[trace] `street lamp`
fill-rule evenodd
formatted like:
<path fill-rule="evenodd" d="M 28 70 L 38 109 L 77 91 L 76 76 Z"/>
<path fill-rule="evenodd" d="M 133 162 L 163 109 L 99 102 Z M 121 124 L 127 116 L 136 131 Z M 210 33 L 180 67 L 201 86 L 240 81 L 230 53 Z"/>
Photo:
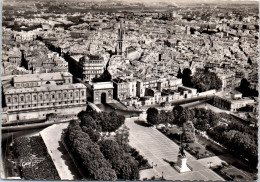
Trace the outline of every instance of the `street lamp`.
<path fill-rule="evenodd" d="M 162 172 L 162 180 L 163 178 L 163 170 Z"/>
<path fill-rule="evenodd" d="M 212 166 L 212 162 L 208 162 L 209 166 L 210 169 Z"/>

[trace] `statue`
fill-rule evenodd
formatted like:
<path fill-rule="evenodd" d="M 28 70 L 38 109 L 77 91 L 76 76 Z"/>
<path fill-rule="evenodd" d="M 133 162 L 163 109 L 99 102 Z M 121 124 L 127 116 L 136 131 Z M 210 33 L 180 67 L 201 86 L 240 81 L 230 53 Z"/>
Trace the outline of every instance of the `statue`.
<path fill-rule="evenodd" d="M 179 153 L 178 155 L 176 164 L 174 166 L 175 168 L 179 173 L 191 171 L 191 170 L 187 165 L 187 160 L 186 155 L 184 151 L 183 145 L 181 144 L 180 143 Z"/>
<path fill-rule="evenodd" d="M 186 157 L 183 147 L 184 146 L 180 146 L 179 155 L 182 157 Z"/>

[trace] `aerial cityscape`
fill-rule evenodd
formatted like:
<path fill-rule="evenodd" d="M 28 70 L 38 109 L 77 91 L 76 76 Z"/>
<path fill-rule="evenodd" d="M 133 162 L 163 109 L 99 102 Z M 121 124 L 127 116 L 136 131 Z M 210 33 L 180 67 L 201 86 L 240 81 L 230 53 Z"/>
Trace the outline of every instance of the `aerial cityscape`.
<path fill-rule="evenodd" d="M 139 0 L 2 0 L 2 33 L 1 78 L 2 102 L 1 119 L 2 123 L 1 164 L 1 178 L 19 180 L 98 180 L 113 181 L 117 180 L 170 181 L 250 181 L 258 179 L 258 112 L 259 8 L 258 1 L 221 1 Z"/>

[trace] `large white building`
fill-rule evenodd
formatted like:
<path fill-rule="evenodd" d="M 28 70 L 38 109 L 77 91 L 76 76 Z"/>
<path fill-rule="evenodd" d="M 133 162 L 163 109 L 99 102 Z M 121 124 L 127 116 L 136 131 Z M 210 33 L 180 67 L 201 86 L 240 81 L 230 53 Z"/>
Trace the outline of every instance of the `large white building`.
<path fill-rule="evenodd" d="M 72 75 L 69 73 L 45 73 L 43 74 L 29 74 L 11 77 L 10 76 L 10 81 L 4 80 L 3 91 L 4 99 L 5 103 L 4 105 L 3 122 L 7 122 L 23 120 L 34 119 L 45 119 L 47 114 L 53 113 L 60 114 L 73 114 L 77 115 L 82 110 L 86 109 L 87 100 L 87 96 L 86 94 L 87 90 L 86 86 L 80 83 L 72 84 Z"/>

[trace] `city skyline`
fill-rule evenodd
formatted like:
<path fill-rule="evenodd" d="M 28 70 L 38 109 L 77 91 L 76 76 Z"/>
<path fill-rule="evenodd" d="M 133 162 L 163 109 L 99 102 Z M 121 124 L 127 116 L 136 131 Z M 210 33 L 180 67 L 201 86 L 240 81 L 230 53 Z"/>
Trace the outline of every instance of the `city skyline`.
<path fill-rule="evenodd" d="M 14 0 L 3 2 L 2 19 L 2 50 L 1 73 L 2 105 L 1 109 L 2 127 L 2 149 L 1 178 L 17 180 L 64 180 L 75 181 L 79 180 L 130 181 L 177 181 L 249 181 L 258 179 L 258 136 L 259 102 L 258 98 L 259 34 L 259 11 L 256 1 L 189 1 L 143 0 L 139 1 L 113 0 L 96 1 L 80 0 L 55 1 L 43 0 L 35 1 Z"/>

